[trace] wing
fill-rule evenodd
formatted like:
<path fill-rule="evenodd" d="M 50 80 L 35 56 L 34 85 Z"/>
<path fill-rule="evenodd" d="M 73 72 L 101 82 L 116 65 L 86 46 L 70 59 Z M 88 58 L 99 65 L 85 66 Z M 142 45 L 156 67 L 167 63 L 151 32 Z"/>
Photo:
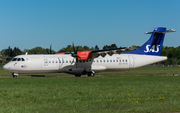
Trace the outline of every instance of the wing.
<path fill-rule="evenodd" d="M 119 48 L 108 49 L 100 50 L 94 50 L 90 52 L 90 53 L 92 57 L 92 58 L 96 58 L 97 57 L 101 54 L 103 53 L 112 52 L 116 53 L 118 51 L 116 50 L 125 51 L 125 49 L 129 48 L 127 47 L 121 47 Z"/>

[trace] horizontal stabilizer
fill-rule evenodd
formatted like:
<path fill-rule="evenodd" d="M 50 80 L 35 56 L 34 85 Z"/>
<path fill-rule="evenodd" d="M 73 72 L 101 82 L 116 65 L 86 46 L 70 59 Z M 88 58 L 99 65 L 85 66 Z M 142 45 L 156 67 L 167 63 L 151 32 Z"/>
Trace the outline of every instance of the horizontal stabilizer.
<path fill-rule="evenodd" d="M 176 30 L 172 29 L 164 31 L 156 31 L 156 33 L 165 33 L 176 32 Z M 145 34 L 152 34 L 154 32 L 145 32 Z"/>

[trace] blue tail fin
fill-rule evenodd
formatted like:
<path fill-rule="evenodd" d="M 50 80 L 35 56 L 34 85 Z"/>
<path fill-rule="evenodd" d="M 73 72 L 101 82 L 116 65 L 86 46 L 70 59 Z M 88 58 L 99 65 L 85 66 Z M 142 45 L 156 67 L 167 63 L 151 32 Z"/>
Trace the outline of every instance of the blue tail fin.
<path fill-rule="evenodd" d="M 136 50 L 123 53 L 121 54 L 134 54 L 149 55 L 153 55 L 160 56 L 163 44 L 165 33 L 170 32 L 176 32 L 176 31 L 171 29 L 167 31 L 166 28 L 162 27 L 160 27 L 156 28 L 153 32 L 146 32 L 146 34 L 152 34 L 149 40 L 145 43 L 138 49 Z"/>

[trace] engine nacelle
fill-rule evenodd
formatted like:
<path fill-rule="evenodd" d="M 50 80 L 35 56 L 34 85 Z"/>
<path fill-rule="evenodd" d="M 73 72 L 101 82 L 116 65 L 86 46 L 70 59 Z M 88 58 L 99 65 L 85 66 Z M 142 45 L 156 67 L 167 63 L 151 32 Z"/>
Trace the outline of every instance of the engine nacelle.
<path fill-rule="evenodd" d="M 92 59 L 92 55 L 89 53 L 92 51 L 80 51 L 82 52 L 77 52 L 77 54 L 80 58 L 77 59 L 79 60 L 85 60 Z"/>

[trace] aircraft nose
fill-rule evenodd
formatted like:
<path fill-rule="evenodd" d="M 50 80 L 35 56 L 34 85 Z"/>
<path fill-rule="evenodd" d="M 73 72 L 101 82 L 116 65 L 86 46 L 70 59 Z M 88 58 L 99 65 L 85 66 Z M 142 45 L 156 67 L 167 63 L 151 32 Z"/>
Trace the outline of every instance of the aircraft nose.
<path fill-rule="evenodd" d="M 3 69 L 7 71 L 11 68 L 9 67 L 7 64 L 3 66 Z"/>

